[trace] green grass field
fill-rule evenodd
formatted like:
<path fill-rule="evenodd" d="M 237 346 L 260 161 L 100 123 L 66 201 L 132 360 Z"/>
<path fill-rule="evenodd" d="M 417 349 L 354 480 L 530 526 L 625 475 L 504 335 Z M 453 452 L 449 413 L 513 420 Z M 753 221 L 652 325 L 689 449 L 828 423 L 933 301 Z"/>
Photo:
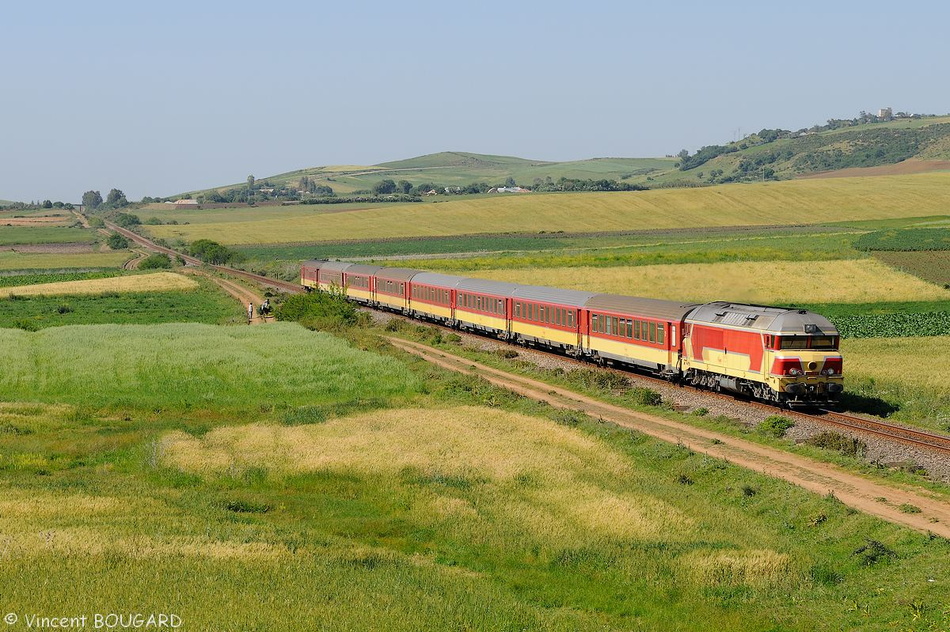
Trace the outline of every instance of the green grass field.
<path fill-rule="evenodd" d="M 0 331 L 0 340 L 14 360 L 0 386 L 0 517 L 5 565 L 0 587 L 6 612 L 170 611 L 182 617 L 185 629 L 296 630 L 302 628 L 352 629 L 609 630 L 633 629 L 938 629 L 947 625 L 946 540 L 914 533 L 849 510 L 836 501 L 671 445 L 572 414 L 559 413 L 471 379 L 444 373 L 421 361 L 359 351 L 343 341 L 287 324 L 259 327 L 189 325 L 64 327 L 36 332 Z"/>
<path fill-rule="evenodd" d="M 540 226 L 547 231 L 590 232 L 748 225 L 807 224 L 861 220 L 905 218 L 944 214 L 950 202 L 950 173 L 939 173 L 908 176 L 826 179 L 711 187 L 695 189 L 668 189 L 629 193 L 531 194 L 500 198 L 463 199 L 446 202 L 416 204 L 338 213 L 312 213 L 298 206 L 296 216 L 248 221 L 239 221 L 176 225 L 149 226 L 147 231 L 158 237 L 191 241 L 204 237 L 228 244 L 263 244 L 325 240 L 360 239 L 538 231 Z"/>
<path fill-rule="evenodd" d="M 59 227 L 33 227 L 11 226 L 0 226 L 0 246 L 23 244 L 64 243 L 71 243 L 75 242 L 92 243 L 97 237 L 97 232 L 88 229 Z"/>
<path fill-rule="evenodd" d="M 95 294 L 40 296 L 22 296 L 15 293 L 13 297 L 0 298 L 0 327 L 34 330 L 69 325 L 100 324 L 141 324 L 191 322 L 219 324 L 244 322 L 246 318 L 243 307 L 224 294 L 212 283 L 204 279 L 195 279 L 198 283 L 197 289 L 185 291 L 111 292 Z"/>
<path fill-rule="evenodd" d="M 130 257 L 129 251 L 114 251 L 72 254 L 23 253 L 7 251 L 0 251 L 0 270 L 6 271 L 21 270 L 56 270 L 71 269 L 112 268 L 121 267 Z"/>

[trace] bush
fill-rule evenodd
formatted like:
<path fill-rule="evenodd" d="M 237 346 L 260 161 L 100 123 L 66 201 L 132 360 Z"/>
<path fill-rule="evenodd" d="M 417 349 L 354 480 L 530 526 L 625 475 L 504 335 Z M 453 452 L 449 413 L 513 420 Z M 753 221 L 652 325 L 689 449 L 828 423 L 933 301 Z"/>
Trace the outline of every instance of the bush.
<path fill-rule="evenodd" d="M 111 220 L 118 226 L 128 229 L 141 224 L 140 218 L 133 214 L 119 212 Z"/>
<path fill-rule="evenodd" d="M 205 239 L 199 239 L 192 243 L 189 249 L 190 254 L 198 258 L 207 263 L 214 265 L 219 265 L 227 263 L 238 263 L 244 260 L 243 254 L 239 253 L 211 240 Z"/>
<path fill-rule="evenodd" d="M 831 431 L 826 431 L 805 440 L 807 444 L 826 449 L 837 451 L 846 456 L 856 457 L 865 455 L 868 446 L 862 441 Z"/>
<path fill-rule="evenodd" d="M 795 423 L 790 419 L 777 415 L 773 415 L 768 417 L 757 426 L 757 430 L 765 434 L 778 438 L 783 437 L 788 429 L 795 426 Z"/>
<path fill-rule="evenodd" d="M 165 269 L 173 267 L 170 257 L 166 254 L 160 253 L 151 255 L 140 262 L 138 268 L 142 270 L 147 269 Z"/>
<path fill-rule="evenodd" d="M 298 322 L 309 329 L 320 330 L 336 330 L 364 323 L 367 319 L 367 315 L 359 311 L 357 307 L 346 299 L 342 292 L 327 292 L 320 290 L 315 290 L 309 293 L 293 295 L 277 307 L 274 313 L 277 320 Z"/>
<path fill-rule="evenodd" d="M 661 394 L 653 389 L 641 387 L 634 387 L 626 394 L 632 403 L 647 406 L 659 406 L 663 404 L 663 400 Z"/>
<path fill-rule="evenodd" d="M 107 243 L 109 247 L 113 250 L 118 250 L 127 249 L 129 245 L 128 240 L 123 236 L 114 232 L 109 235 L 107 239 Z"/>

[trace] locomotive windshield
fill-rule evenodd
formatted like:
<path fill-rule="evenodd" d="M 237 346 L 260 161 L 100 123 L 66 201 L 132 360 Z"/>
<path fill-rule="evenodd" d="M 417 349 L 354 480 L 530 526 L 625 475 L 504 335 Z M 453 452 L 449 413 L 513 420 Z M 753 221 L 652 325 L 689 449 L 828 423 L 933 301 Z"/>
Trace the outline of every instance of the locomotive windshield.
<path fill-rule="evenodd" d="M 782 336 L 780 339 L 780 345 L 776 348 L 783 349 L 821 349 L 836 350 L 838 346 L 838 336 Z"/>

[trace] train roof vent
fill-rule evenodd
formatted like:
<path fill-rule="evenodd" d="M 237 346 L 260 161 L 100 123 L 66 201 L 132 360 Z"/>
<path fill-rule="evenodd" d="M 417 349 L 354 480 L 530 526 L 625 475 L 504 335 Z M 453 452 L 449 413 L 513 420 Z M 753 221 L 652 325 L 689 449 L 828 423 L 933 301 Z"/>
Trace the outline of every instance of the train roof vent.
<path fill-rule="evenodd" d="M 725 315 L 720 321 L 721 323 L 731 325 L 742 325 L 746 324 L 747 320 L 747 315 L 743 313 L 736 312 L 732 312 Z"/>

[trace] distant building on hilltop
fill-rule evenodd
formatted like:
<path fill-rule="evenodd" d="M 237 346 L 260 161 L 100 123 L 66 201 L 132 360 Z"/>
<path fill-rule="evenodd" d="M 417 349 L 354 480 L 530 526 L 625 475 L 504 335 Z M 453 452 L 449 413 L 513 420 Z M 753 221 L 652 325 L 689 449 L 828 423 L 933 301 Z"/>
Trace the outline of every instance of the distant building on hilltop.
<path fill-rule="evenodd" d="M 878 114 L 878 118 L 885 119 L 893 119 L 893 112 L 891 107 L 887 107 L 879 109 Z"/>

